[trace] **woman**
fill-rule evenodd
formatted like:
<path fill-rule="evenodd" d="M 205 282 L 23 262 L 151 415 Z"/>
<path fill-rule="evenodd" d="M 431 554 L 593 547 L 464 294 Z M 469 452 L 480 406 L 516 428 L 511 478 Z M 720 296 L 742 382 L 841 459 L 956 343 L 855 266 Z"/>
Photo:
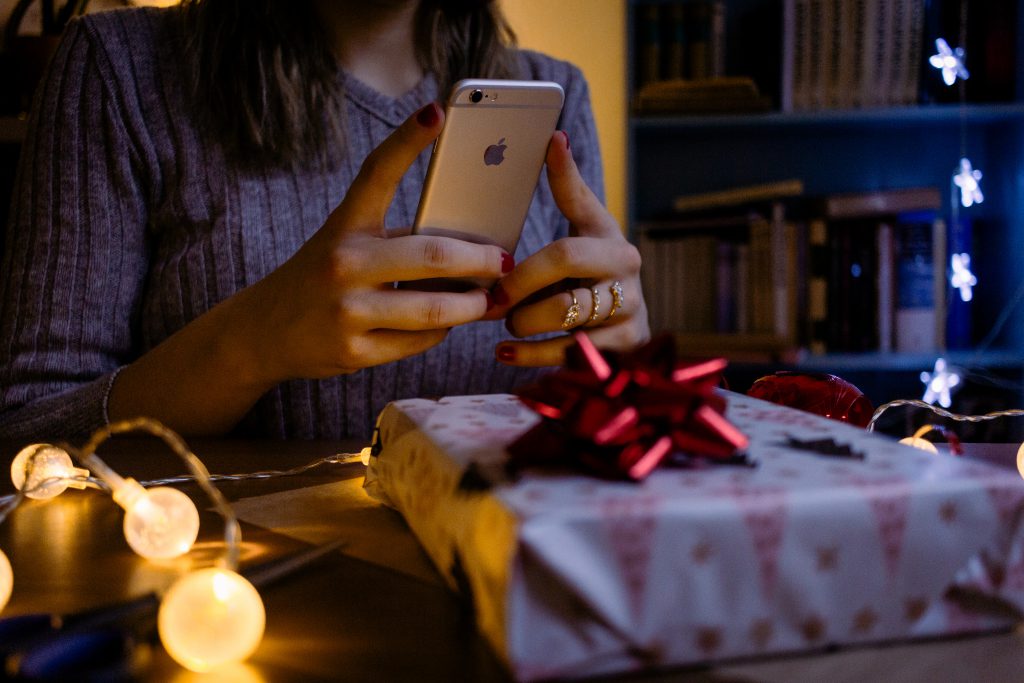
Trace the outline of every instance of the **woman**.
<path fill-rule="evenodd" d="M 559 364 L 568 336 L 521 339 L 586 323 L 601 346 L 627 348 L 649 336 L 640 290 L 638 255 L 588 186 L 602 188 L 601 170 L 586 85 L 577 69 L 549 58 L 509 47 L 510 34 L 494 4 L 485 0 L 310 0 L 192 0 L 173 10 L 131 10 L 92 15 L 70 27 L 36 99 L 11 214 L 0 292 L 0 437 L 53 439 L 84 434 L 111 420 L 147 414 L 186 434 L 237 434 L 305 438 L 366 437 L 385 402 L 402 397 L 508 391 L 542 366 Z M 412 223 L 431 145 L 444 123 L 438 101 L 453 81 L 470 76 L 556 80 L 566 89 L 566 103 L 517 253 L 440 237 L 385 234 Z M 502 277 L 492 292 L 431 293 L 392 288 L 392 282 L 440 276 Z M 567 278 L 580 279 L 579 288 L 552 290 Z M 575 295 L 582 312 L 574 322 L 568 311 Z M 622 305 L 611 314 L 613 285 Z"/>

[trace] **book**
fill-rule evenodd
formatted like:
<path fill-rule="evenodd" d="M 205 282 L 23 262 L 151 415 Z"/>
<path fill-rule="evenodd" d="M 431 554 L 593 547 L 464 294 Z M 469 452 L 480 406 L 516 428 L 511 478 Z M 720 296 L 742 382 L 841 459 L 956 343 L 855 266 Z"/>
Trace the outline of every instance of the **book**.
<path fill-rule="evenodd" d="M 688 59 L 686 53 L 688 48 L 687 41 L 687 26 L 685 12 L 685 6 L 683 2 L 673 2 L 661 9 L 665 15 L 666 35 L 663 67 L 661 71 L 661 76 L 664 80 L 683 79 L 687 74 Z"/>
<path fill-rule="evenodd" d="M 808 256 L 807 291 L 807 331 L 806 335 L 809 352 L 816 354 L 824 354 L 828 349 L 828 288 L 830 267 L 829 260 L 827 224 L 824 219 L 814 218 L 808 222 Z"/>
<path fill-rule="evenodd" d="M 639 34 L 637 57 L 637 64 L 638 68 L 637 81 L 640 86 L 660 80 L 661 76 L 661 27 L 659 17 L 659 5 L 655 3 L 648 3 L 641 6 L 637 14 Z"/>
<path fill-rule="evenodd" d="M 878 273 L 876 294 L 877 302 L 877 330 L 878 340 L 877 349 L 881 352 L 891 352 L 894 348 L 894 338 L 893 334 L 895 310 L 895 267 L 893 225 L 891 221 L 882 221 L 877 228 L 877 253 Z"/>
<path fill-rule="evenodd" d="M 945 307 L 934 303 L 936 283 L 943 284 L 944 276 L 935 270 L 945 257 L 933 251 L 932 222 L 941 206 L 941 195 L 935 187 L 916 187 L 829 195 L 810 202 L 812 218 L 809 224 L 808 243 L 807 320 L 806 324 L 808 348 L 814 353 L 907 350 L 909 344 L 921 344 L 922 335 L 929 340 L 923 348 L 938 348 L 945 334 L 938 334 L 938 322 Z M 920 242 L 900 250 L 898 244 L 910 235 L 903 226 L 910 218 L 930 225 Z M 922 278 L 916 267 L 929 272 L 929 279 Z M 925 245 L 929 250 L 926 258 L 922 251 Z M 919 295 L 921 290 L 928 290 L 928 296 Z M 911 333 L 917 336 L 912 340 L 905 337 Z"/>
<path fill-rule="evenodd" d="M 803 181 L 799 179 L 786 179 L 752 185 L 742 186 L 677 197 L 673 202 L 673 209 L 679 213 L 699 211 L 800 196 L 804 191 Z"/>
<path fill-rule="evenodd" d="M 936 211 L 942 207 L 942 199 L 940 191 L 934 187 L 909 187 L 862 192 L 840 193 L 826 196 L 819 203 L 819 210 L 828 219 L 837 219 L 891 215 L 903 212 L 931 209 Z"/>
<path fill-rule="evenodd" d="M 877 23 L 877 4 L 879 0 L 854 0 L 852 24 L 854 28 L 854 41 L 853 45 L 855 64 L 855 77 L 852 84 L 853 94 L 853 106 L 858 107 L 872 106 L 876 53 Z"/>
<path fill-rule="evenodd" d="M 896 274 L 895 343 L 897 351 L 915 352 L 943 350 L 945 344 L 945 254 L 946 248 L 945 221 L 931 212 L 920 212 L 902 216 L 895 225 L 896 247 Z"/>
<path fill-rule="evenodd" d="M 639 89 L 634 99 L 634 110 L 641 114 L 691 113 L 731 113 L 768 111 L 771 106 L 771 99 L 761 94 L 752 79 L 745 77 L 723 77 L 697 81 L 681 79 L 665 80 L 645 85 Z"/>
<path fill-rule="evenodd" d="M 794 96 L 793 89 L 796 76 L 796 0 L 783 0 L 783 5 L 781 22 L 780 77 L 779 110 L 783 112 L 794 112 Z"/>
<path fill-rule="evenodd" d="M 809 108 L 812 67 L 810 37 L 811 29 L 810 0 L 794 0 L 794 10 L 793 29 L 794 33 L 793 44 L 793 60 L 792 111 L 802 111 Z"/>

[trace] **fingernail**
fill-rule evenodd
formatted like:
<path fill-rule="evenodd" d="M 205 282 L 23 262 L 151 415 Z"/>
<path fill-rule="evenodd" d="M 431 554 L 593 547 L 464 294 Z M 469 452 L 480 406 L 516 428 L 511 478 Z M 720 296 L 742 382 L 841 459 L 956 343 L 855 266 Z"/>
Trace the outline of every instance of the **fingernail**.
<path fill-rule="evenodd" d="M 422 108 L 416 115 L 417 122 L 424 127 L 433 127 L 438 121 L 440 116 L 437 104 L 433 102 Z"/>
<path fill-rule="evenodd" d="M 507 274 L 513 269 L 515 264 L 513 256 L 506 252 L 502 252 L 502 260 L 501 269 L 503 274 Z"/>
<path fill-rule="evenodd" d="M 516 357 L 516 349 L 511 346 L 499 346 L 496 352 L 497 360 L 505 362 L 514 362 Z"/>
<path fill-rule="evenodd" d="M 563 131 L 561 131 L 564 138 L 564 141 L 566 150 L 570 150 L 570 143 L 569 138 L 567 132 Z"/>
<path fill-rule="evenodd" d="M 497 305 L 502 306 L 508 305 L 510 303 L 510 299 L 500 283 L 498 283 L 492 288 L 491 293 L 494 301 Z"/>
<path fill-rule="evenodd" d="M 494 300 L 490 292 L 484 289 L 484 293 L 486 298 L 486 310 L 489 311 L 495 306 Z"/>

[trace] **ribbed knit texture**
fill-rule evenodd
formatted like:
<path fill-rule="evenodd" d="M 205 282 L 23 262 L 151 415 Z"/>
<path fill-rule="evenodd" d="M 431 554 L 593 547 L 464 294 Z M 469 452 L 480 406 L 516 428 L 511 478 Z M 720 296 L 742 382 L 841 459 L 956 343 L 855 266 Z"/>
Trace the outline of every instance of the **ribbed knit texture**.
<path fill-rule="evenodd" d="M 185 102 L 181 54 L 167 10 L 122 10 L 86 16 L 70 25 L 35 101 L 15 189 L 0 280 L 0 438 L 43 439 L 79 437 L 106 423 L 106 402 L 116 371 L 224 299 L 267 275 L 296 251 L 316 231 L 344 195 L 365 156 L 413 112 L 439 95 L 432 76 L 398 99 L 386 97 L 353 78 L 339 75 L 346 103 L 346 149 L 331 151 L 338 163 L 309 171 L 245 170 L 229 163 L 214 136 L 198 128 Z M 444 343 L 422 355 L 324 381 L 288 381 L 262 397 L 235 430 L 238 435 L 290 438 L 368 437 L 377 414 L 388 401 L 406 397 L 504 392 L 535 375 L 495 363 L 493 346 L 508 335 L 500 321 L 457 326 Z M 520 55 L 527 78 L 558 81 L 567 92 L 562 121 L 586 182 L 603 198 L 603 178 L 586 82 L 575 67 L 525 50 Z M 568 231 L 542 176 L 516 256 L 517 262 Z M 386 219 L 389 227 L 412 224 L 429 157 L 425 151 L 402 181 Z"/>

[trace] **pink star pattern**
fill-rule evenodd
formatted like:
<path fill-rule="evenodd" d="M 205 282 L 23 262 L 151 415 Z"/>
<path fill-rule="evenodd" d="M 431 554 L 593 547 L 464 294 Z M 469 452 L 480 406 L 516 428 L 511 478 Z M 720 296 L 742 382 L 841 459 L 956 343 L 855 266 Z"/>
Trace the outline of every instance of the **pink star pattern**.
<path fill-rule="evenodd" d="M 638 616 L 641 612 L 647 587 L 648 568 L 652 552 L 653 535 L 656 525 L 656 514 L 661 498 L 651 495 L 639 494 L 602 498 L 600 502 L 601 516 L 610 540 L 611 550 L 623 576 L 633 616 Z"/>

